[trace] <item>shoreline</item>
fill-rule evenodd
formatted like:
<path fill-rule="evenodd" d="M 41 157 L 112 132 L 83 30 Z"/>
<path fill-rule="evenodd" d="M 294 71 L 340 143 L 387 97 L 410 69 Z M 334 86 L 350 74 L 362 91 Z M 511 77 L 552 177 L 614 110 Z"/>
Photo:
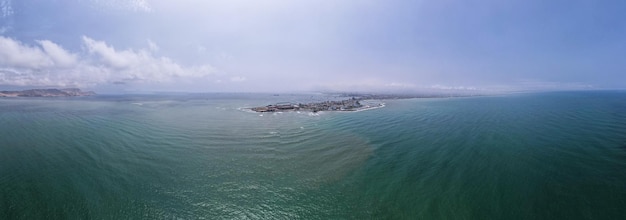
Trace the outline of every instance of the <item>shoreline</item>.
<path fill-rule="evenodd" d="M 365 111 L 370 110 L 382 108 L 386 107 L 386 103 L 382 102 L 377 105 L 379 106 L 369 106 L 369 105 L 361 109 L 358 109 L 353 112 L 356 112 Z"/>
<path fill-rule="evenodd" d="M 317 114 L 323 112 L 358 112 L 386 107 L 386 103 L 379 100 L 369 99 L 357 99 L 353 98 L 348 100 L 334 101 L 328 101 L 316 103 L 298 104 L 279 104 L 269 105 L 262 107 L 240 107 L 239 110 L 252 113 L 275 113 L 294 112 L 299 113 L 306 112 L 310 114 Z M 339 103 L 344 104 L 349 103 L 349 106 L 339 105 Z M 365 102 L 362 104 L 359 102 Z"/>
<path fill-rule="evenodd" d="M 349 99 L 318 102 L 304 103 L 281 102 L 264 106 L 250 108 L 251 111 L 263 113 L 268 112 L 275 112 L 298 111 L 306 111 L 315 113 L 325 111 L 355 111 L 365 106 L 360 103 L 360 101 L 365 101 L 361 98 L 357 98 L 353 97 Z"/>

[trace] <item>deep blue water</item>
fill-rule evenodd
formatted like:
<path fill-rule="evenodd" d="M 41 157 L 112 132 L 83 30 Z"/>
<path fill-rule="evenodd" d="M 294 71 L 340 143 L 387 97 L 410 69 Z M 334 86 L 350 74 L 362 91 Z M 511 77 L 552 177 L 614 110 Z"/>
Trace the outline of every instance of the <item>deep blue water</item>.
<path fill-rule="evenodd" d="M 486 97 L 385 100 L 387 107 L 359 112 L 326 112 L 316 115 L 303 112 L 260 114 L 240 109 L 284 101 L 315 101 L 329 98 L 316 95 L 216 94 L 183 95 L 105 96 L 73 98 L 0 98 L 0 219 L 384 219 L 626 219 L 626 91 L 586 91 L 519 94 Z"/>

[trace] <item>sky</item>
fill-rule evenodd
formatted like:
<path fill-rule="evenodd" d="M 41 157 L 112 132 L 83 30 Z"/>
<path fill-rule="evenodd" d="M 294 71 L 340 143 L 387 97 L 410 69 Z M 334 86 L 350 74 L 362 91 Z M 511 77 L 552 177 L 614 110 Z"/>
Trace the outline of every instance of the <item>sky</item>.
<path fill-rule="evenodd" d="M 0 0 L 0 88 L 51 87 L 77 87 L 108 93 L 164 91 L 185 92 L 281 92 L 304 91 L 391 91 L 450 90 L 487 91 L 596 89 L 624 89 L 626 85 L 626 1 L 530 0 L 442 0 L 432 1 L 410 0 L 340 0 L 336 1 L 302 0 L 232 0 L 226 1 L 190 0 Z"/>

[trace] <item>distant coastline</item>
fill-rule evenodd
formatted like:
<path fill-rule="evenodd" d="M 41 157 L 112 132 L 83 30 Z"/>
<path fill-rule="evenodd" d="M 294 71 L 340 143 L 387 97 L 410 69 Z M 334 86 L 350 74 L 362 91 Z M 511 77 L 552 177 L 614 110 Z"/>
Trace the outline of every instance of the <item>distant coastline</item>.
<path fill-rule="evenodd" d="M 96 93 L 92 91 L 82 91 L 77 88 L 67 88 L 65 89 L 33 89 L 17 91 L 0 91 L 0 97 L 68 97 L 85 96 L 89 96 L 96 95 Z"/>

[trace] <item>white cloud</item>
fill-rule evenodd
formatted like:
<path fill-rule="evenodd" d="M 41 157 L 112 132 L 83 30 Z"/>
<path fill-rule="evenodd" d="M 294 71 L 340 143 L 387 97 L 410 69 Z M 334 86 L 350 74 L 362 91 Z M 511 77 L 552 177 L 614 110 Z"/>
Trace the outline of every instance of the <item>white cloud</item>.
<path fill-rule="evenodd" d="M 132 50 L 134 49 L 118 50 L 102 41 L 98 41 L 85 36 L 82 43 L 85 50 L 81 53 L 73 53 L 69 52 L 57 44 L 48 40 L 38 40 L 36 45 L 28 45 L 13 39 L 0 36 L 0 84 L 9 85 L 36 86 L 87 86 L 117 82 L 131 82 L 135 83 L 152 82 L 166 82 L 193 81 L 197 79 L 211 77 L 216 71 L 211 65 L 191 66 L 183 66 L 168 57 L 156 57 L 148 49 Z"/>
<path fill-rule="evenodd" d="M 242 82 L 247 80 L 247 78 L 242 76 L 233 76 L 235 77 L 231 77 L 230 80 L 232 82 Z"/>
<path fill-rule="evenodd" d="M 110 66 L 117 68 L 124 68 L 128 67 L 137 62 L 138 56 L 134 51 L 128 50 L 118 52 L 112 47 L 108 46 L 105 42 L 101 41 L 97 41 L 87 37 L 83 35 L 83 42 L 87 49 L 90 53 L 99 55 L 101 61 Z"/>
<path fill-rule="evenodd" d="M 24 45 L 20 42 L 13 40 L 13 39 L 0 36 L 0 65 L 7 66 L 22 68 L 37 68 L 52 67 L 54 64 L 53 60 L 43 51 L 40 48 Z"/>
<path fill-rule="evenodd" d="M 117 80 L 150 81 L 157 81 L 155 82 L 169 81 L 174 78 L 195 77 L 203 77 L 208 76 L 214 73 L 215 69 L 208 65 L 189 67 L 183 67 L 167 57 L 154 57 L 149 51 L 143 50 L 117 50 L 111 46 L 102 41 L 97 41 L 85 36 L 83 38 L 84 44 L 91 55 L 100 63 L 113 70 L 121 77 Z"/>
<path fill-rule="evenodd" d="M 589 89 L 594 88 L 594 85 L 577 82 L 556 82 L 546 81 L 531 79 L 524 79 L 522 80 L 518 80 L 517 85 L 513 85 L 520 90 L 565 90 L 572 89 L 570 90 Z"/>
<path fill-rule="evenodd" d="M 101 7 L 119 10 L 141 11 L 148 12 L 152 11 L 152 8 L 149 3 L 145 0 L 91 0 L 92 3 L 99 7 Z"/>
<path fill-rule="evenodd" d="M 153 10 L 152 9 L 147 1 L 143 0 L 131 0 L 129 1 L 128 2 L 128 7 L 133 10 L 149 11 Z"/>
<path fill-rule="evenodd" d="M 12 25 L 12 18 L 11 18 L 14 13 L 11 0 L 0 0 L 0 34 L 3 34 L 7 32 L 11 29 Z"/>
<path fill-rule="evenodd" d="M 437 85 L 433 85 L 429 88 L 435 89 L 444 90 L 478 90 L 478 88 L 471 86 L 450 86 L 435 84 Z"/>
<path fill-rule="evenodd" d="M 68 67 L 76 64 L 77 60 L 77 56 L 68 52 L 64 49 L 58 45 L 50 41 L 46 40 L 39 40 L 41 41 L 36 41 L 42 46 L 43 50 L 54 63 L 56 65 L 60 67 Z"/>
<path fill-rule="evenodd" d="M 407 91 L 417 89 L 417 86 L 413 84 L 395 81 L 390 82 L 385 79 L 375 78 L 367 78 L 353 78 L 341 80 L 334 80 L 329 83 L 319 85 L 321 86 L 316 86 L 315 90 L 332 91 L 343 91 L 376 92 L 386 92 Z"/>
<path fill-rule="evenodd" d="M 13 15 L 14 12 L 12 7 L 11 2 L 10 0 L 3 0 L 5 1 L 0 1 L 0 17 L 5 17 L 5 18 L 10 16 Z"/>
<path fill-rule="evenodd" d="M 160 48 L 159 47 L 156 43 L 149 39 L 147 39 L 147 41 L 150 51 L 154 52 L 158 52 Z"/>
<path fill-rule="evenodd" d="M 401 88 L 413 88 L 416 86 L 413 84 L 407 83 L 393 82 L 391 83 L 390 83 L 384 85 L 388 87 Z"/>
<path fill-rule="evenodd" d="M 207 48 L 203 46 L 197 46 L 197 52 L 200 53 L 205 53 L 207 50 Z"/>

